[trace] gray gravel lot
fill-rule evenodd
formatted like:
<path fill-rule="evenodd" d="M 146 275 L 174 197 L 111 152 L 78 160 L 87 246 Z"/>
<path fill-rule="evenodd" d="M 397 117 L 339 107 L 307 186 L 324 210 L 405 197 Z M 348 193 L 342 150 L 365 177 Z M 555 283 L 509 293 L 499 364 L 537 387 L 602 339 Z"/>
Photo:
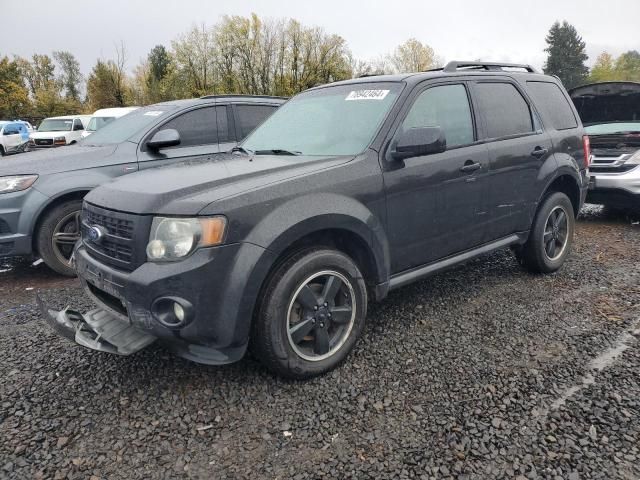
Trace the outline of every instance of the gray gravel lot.
<path fill-rule="evenodd" d="M 371 305 L 366 329 L 353 354 L 339 369 L 321 378 L 301 383 L 276 379 L 250 358 L 226 367 L 200 366 L 175 357 L 155 345 L 127 359 L 88 351 L 57 338 L 41 321 L 32 297 L 39 288 L 54 305 L 90 308 L 74 280 L 63 280 L 25 262 L 0 262 L 0 478 L 214 478 L 218 479 L 475 478 L 640 479 L 640 226 L 631 218 L 609 216 L 592 207 L 579 222 L 573 255 L 558 274 L 543 277 L 527 274 L 514 261 L 509 251 L 501 251 L 395 292 L 383 304 Z"/>

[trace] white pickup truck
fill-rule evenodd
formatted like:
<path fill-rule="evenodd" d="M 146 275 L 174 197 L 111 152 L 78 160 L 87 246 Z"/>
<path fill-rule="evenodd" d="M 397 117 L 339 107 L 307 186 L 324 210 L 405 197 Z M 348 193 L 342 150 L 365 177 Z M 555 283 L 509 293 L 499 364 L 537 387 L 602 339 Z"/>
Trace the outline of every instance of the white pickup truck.
<path fill-rule="evenodd" d="M 91 117 L 90 115 L 76 115 L 72 116 L 67 116 L 53 117 L 43 120 L 36 131 L 30 134 L 29 146 L 33 148 L 41 148 L 54 147 L 75 144 L 82 138 L 82 134 L 89 122 Z"/>

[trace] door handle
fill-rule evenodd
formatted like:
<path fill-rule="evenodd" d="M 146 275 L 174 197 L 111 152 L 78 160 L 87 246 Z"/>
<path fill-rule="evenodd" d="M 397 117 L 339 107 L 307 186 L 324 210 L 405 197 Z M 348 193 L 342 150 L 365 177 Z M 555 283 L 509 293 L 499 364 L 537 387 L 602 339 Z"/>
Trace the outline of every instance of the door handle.
<path fill-rule="evenodd" d="M 470 173 L 479 170 L 482 166 L 481 164 L 477 162 L 473 162 L 472 160 L 467 160 L 464 165 L 460 168 L 460 171 L 466 173 Z"/>
<path fill-rule="evenodd" d="M 538 159 L 540 159 L 545 156 L 550 152 L 547 148 L 537 147 L 531 152 L 532 156 Z"/>

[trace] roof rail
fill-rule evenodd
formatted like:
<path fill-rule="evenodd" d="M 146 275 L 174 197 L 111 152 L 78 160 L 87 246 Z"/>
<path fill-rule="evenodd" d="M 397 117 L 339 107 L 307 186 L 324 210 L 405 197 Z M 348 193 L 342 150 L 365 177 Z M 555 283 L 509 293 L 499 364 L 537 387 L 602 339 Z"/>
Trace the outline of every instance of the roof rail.
<path fill-rule="evenodd" d="M 501 63 L 476 61 L 451 61 L 444 67 L 443 71 L 448 73 L 457 71 L 460 69 L 494 71 L 505 71 L 505 69 L 521 69 L 525 70 L 529 73 L 538 73 L 536 69 L 530 65 L 524 64 Z"/>
<path fill-rule="evenodd" d="M 288 98 L 283 96 L 263 95 L 259 95 L 237 94 L 218 94 L 214 95 L 207 95 L 199 97 L 201 99 L 213 99 L 218 98 L 239 97 L 241 98 L 246 97 L 253 98 L 276 99 L 282 99 L 287 100 Z"/>

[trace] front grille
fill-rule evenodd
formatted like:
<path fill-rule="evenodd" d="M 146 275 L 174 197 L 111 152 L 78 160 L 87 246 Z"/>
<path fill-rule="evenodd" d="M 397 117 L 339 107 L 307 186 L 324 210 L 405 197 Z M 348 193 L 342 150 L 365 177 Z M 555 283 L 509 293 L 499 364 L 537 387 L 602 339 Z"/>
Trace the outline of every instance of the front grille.
<path fill-rule="evenodd" d="M 6 255 L 12 252 L 14 248 L 14 242 L 6 242 L 8 243 L 4 243 L 0 244 L 0 255 Z"/>
<path fill-rule="evenodd" d="M 1 219 L 0 220 L 0 234 L 6 234 L 11 233 L 11 229 L 8 223 L 5 221 Z"/>
<path fill-rule="evenodd" d="M 39 146 L 49 146 L 53 145 L 53 139 L 35 139 L 35 144 Z"/>
<path fill-rule="evenodd" d="M 87 209 L 86 212 L 85 218 L 88 224 L 102 226 L 112 235 L 127 239 L 132 239 L 133 235 L 133 221 L 122 218 L 117 218 L 107 215 L 98 213 Z"/>
<path fill-rule="evenodd" d="M 589 170 L 594 173 L 624 173 L 629 171 L 637 167 L 639 165 L 630 164 L 619 166 L 610 166 L 594 164 L 589 165 Z"/>
<path fill-rule="evenodd" d="M 592 161 L 589 167 L 590 171 L 597 173 L 625 173 L 637 167 L 637 164 L 631 164 L 625 163 L 632 156 L 635 151 L 624 153 L 618 152 L 611 153 L 605 150 L 593 151 L 593 156 Z"/>
<path fill-rule="evenodd" d="M 132 271 L 142 264 L 147 259 L 145 250 L 151 222 L 150 217 L 126 213 L 104 209 L 85 202 L 83 206 L 82 223 L 82 240 L 90 256 L 106 264 L 122 270 Z M 105 234 L 98 240 L 92 240 L 87 233 L 93 227 L 99 227 Z"/>

